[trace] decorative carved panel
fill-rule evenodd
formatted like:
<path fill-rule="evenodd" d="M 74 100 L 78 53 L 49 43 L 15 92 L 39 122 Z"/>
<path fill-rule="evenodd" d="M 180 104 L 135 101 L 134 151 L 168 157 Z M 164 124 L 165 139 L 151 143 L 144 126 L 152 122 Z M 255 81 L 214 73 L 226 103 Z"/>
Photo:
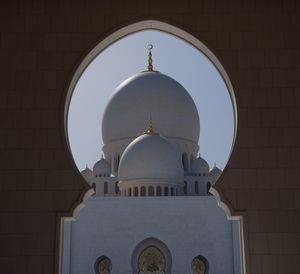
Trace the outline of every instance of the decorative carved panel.
<path fill-rule="evenodd" d="M 109 259 L 107 258 L 105 258 L 99 262 L 98 267 L 98 274 L 110 274 L 111 272 L 111 263 Z"/>
<path fill-rule="evenodd" d="M 157 248 L 153 246 L 150 246 L 143 250 L 140 255 L 138 261 L 139 274 L 165 274 L 166 264 L 165 258 L 162 252 Z"/>
<path fill-rule="evenodd" d="M 206 265 L 203 260 L 199 257 L 195 257 L 197 258 L 194 258 L 192 262 L 192 266 L 193 274 L 205 274 L 206 272 Z"/>

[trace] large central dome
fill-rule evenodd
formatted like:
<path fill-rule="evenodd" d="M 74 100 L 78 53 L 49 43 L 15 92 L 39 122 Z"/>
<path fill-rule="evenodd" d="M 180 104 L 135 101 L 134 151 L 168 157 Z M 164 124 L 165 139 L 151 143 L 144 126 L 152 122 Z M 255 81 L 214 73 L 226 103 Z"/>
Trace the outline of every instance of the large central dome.
<path fill-rule="evenodd" d="M 145 123 L 148 119 L 149 115 L 151 114 L 155 123 L 155 126 L 162 136 L 189 141 L 197 145 L 199 140 L 200 126 L 198 112 L 192 98 L 183 86 L 173 79 L 157 71 L 146 71 L 137 74 L 131 77 L 118 86 L 111 98 L 104 112 L 102 126 L 102 134 L 104 145 L 129 138 L 135 138 L 141 134 L 145 129 Z"/>

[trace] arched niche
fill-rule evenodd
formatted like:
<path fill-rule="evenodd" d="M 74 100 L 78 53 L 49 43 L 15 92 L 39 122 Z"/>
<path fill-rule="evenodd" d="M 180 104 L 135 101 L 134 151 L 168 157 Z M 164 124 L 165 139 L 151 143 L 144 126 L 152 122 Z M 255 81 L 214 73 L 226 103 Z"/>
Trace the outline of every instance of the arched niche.
<path fill-rule="evenodd" d="M 202 255 L 198 255 L 193 259 L 191 264 L 192 272 L 194 274 L 208 274 L 209 272 L 209 263 L 207 259 L 203 256 Z"/>
<path fill-rule="evenodd" d="M 139 264 L 140 256 L 149 248 L 157 249 L 157 252 L 162 254 L 162 255 L 164 259 L 164 266 L 165 274 L 171 274 L 172 264 L 172 257 L 169 248 L 163 242 L 158 239 L 151 237 L 144 240 L 137 245 L 132 254 L 132 259 L 131 261 L 133 274 L 139 274 Z"/>
<path fill-rule="evenodd" d="M 100 256 L 96 261 L 94 265 L 95 274 L 110 274 L 112 270 L 112 263 L 110 259 L 106 256 Z"/>

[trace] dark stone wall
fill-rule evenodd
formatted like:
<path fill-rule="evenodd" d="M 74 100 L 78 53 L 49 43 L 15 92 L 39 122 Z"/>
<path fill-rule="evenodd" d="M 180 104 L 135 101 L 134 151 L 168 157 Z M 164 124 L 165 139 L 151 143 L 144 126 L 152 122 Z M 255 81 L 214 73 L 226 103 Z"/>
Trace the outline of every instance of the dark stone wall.
<path fill-rule="evenodd" d="M 233 83 L 238 106 L 238 127 L 236 145 L 228 165 L 218 185 L 225 202 L 232 207 L 233 214 L 241 214 L 245 216 L 249 274 L 299 273 L 300 247 L 300 67 L 300 2 L 295 0 L 269 1 L 265 0 L 239 1 L 206 0 L 168 1 L 64 1 L 3 1 L 0 5 L 0 229 L 0 273 L 44 274 L 57 272 L 59 217 L 63 215 L 70 216 L 74 206 L 79 204 L 87 188 L 72 160 L 65 139 L 63 114 L 67 87 L 74 71 L 85 55 L 103 38 L 117 29 L 139 20 L 156 19 L 175 25 L 189 32 L 207 45 L 218 57 L 226 69 Z"/>

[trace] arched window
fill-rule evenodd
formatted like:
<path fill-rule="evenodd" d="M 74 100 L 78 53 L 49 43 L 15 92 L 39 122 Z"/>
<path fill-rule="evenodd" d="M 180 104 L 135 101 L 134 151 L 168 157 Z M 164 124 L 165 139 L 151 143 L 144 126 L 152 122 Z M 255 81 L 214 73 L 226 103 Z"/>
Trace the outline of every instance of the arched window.
<path fill-rule="evenodd" d="M 168 196 L 169 195 L 169 191 L 168 187 L 164 187 L 164 196 Z"/>
<path fill-rule="evenodd" d="M 108 182 L 104 182 L 104 194 L 107 194 L 108 192 Z"/>
<path fill-rule="evenodd" d="M 146 190 L 145 186 L 142 186 L 141 189 L 141 196 L 146 196 Z"/>
<path fill-rule="evenodd" d="M 174 196 L 174 188 L 171 188 L 171 196 Z"/>
<path fill-rule="evenodd" d="M 119 193 L 118 180 L 115 184 L 115 193 L 118 194 Z"/>
<path fill-rule="evenodd" d="M 130 187 L 129 190 L 128 196 L 132 196 L 132 189 Z"/>
<path fill-rule="evenodd" d="M 195 193 L 198 194 L 199 194 L 199 185 L 198 181 L 195 181 Z"/>
<path fill-rule="evenodd" d="M 207 194 L 210 195 L 212 194 L 209 192 L 209 191 L 211 187 L 211 183 L 209 181 L 207 184 Z"/>
<path fill-rule="evenodd" d="M 176 193 L 175 191 L 177 197 L 178 195 L 178 188 L 176 188 Z"/>
<path fill-rule="evenodd" d="M 183 193 L 186 194 L 187 194 L 187 183 L 188 182 L 184 181 Z"/>
<path fill-rule="evenodd" d="M 161 194 L 162 190 L 161 192 L 161 186 L 157 186 L 156 191 L 156 196 L 161 196 L 162 192 Z"/>
<path fill-rule="evenodd" d="M 171 274 L 172 261 L 172 257 L 169 249 L 164 243 L 157 239 L 152 237 L 144 240 L 137 245 L 132 254 L 132 259 L 131 263 L 133 268 L 131 274 Z"/>
<path fill-rule="evenodd" d="M 200 256 L 195 257 L 192 262 L 192 268 L 193 274 L 207 274 L 208 272 L 208 262 L 204 257 L 199 255 Z"/>
<path fill-rule="evenodd" d="M 154 187 L 153 186 L 149 186 L 148 192 L 148 196 L 154 196 Z"/>
<path fill-rule="evenodd" d="M 95 264 L 95 273 L 98 274 L 110 274 L 112 269 L 112 265 L 111 261 L 108 257 L 104 256 L 100 256 L 102 257 L 98 258 Z"/>
<path fill-rule="evenodd" d="M 142 251 L 138 259 L 138 273 L 141 274 L 165 274 L 166 272 L 166 262 L 165 258 L 163 254 L 157 247 L 153 246 L 149 246 Z"/>
<path fill-rule="evenodd" d="M 184 169 L 184 171 L 188 171 L 188 157 L 186 153 L 183 153 L 182 156 L 182 162 Z"/>
<path fill-rule="evenodd" d="M 138 196 L 138 187 L 135 187 L 134 190 L 134 196 Z"/>

